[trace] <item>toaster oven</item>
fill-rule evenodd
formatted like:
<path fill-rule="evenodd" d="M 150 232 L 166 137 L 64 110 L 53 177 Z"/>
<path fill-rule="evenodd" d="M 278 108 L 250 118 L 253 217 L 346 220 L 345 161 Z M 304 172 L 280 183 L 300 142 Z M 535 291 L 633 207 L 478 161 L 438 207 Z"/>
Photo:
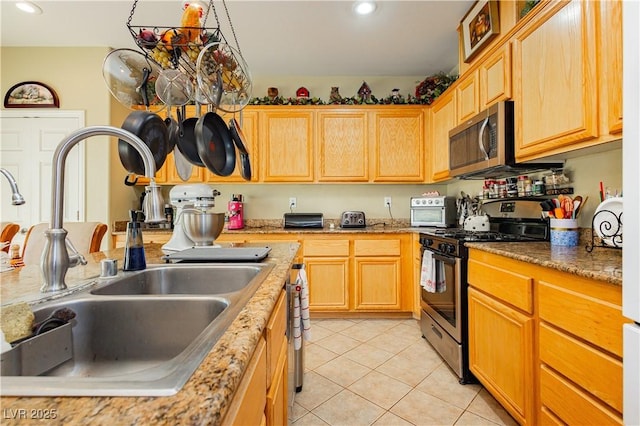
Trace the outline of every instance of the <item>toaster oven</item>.
<path fill-rule="evenodd" d="M 455 197 L 449 196 L 433 196 L 431 197 L 412 197 L 410 207 L 410 225 L 413 227 L 452 227 L 456 225 L 457 213 L 456 201 Z"/>

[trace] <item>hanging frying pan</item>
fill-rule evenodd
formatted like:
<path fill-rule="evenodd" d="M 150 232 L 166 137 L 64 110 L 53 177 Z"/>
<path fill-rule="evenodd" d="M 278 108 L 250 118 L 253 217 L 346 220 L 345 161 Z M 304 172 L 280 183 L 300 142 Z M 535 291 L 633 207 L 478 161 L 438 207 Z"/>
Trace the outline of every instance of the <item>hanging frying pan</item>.
<path fill-rule="evenodd" d="M 156 114 L 144 111 L 133 111 L 128 116 L 121 127 L 139 137 L 148 147 L 152 153 L 155 161 L 156 171 L 160 169 L 166 160 L 167 152 L 168 134 L 165 122 Z M 128 172 L 140 175 L 144 175 L 145 171 L 143 159 L 137 151 L 131 145 L 119 139 L 118 144 L 119 157 L 124 167 Z"/>
<path fill-rule="evenodd" d="M 198 119 L 195 131 L 197 143 L 198 153 L 203 162 L 210 171 L 219 176 L 229 176 L 235 170 L 236 156 L 235 147 L 228 128 L 223 119 L 216 112 L 208 112 Z"/>
<path fill-rule="evenodd" d="M 178 140 L 178 147 L 180 151 L 190 163 L 197 166 L 204 167 L 205 165 L 202 161 L 198 153 L 197 140 L 195 131 L 196 125 L 199 119 L 198 117 L 190 117 L 192 118 L 183 119 L 180 125 L 181 129 Z M 183 118 L 186 113 L 183 108 Z M 200 109 L 197 105 L 196 110 Z"/>
<path fill-rule="evenodd" d="M 249 158 L 249 154 L 246 148 L 246 141 L 243 133 L 239 124 L 235 118 L 232 118 L 229 123 L 229 128 L 231 136 L 239 152 L 240 159 L 241 175 L 245 180 L 250 181 L 252 176 L 250 162 Z"/>

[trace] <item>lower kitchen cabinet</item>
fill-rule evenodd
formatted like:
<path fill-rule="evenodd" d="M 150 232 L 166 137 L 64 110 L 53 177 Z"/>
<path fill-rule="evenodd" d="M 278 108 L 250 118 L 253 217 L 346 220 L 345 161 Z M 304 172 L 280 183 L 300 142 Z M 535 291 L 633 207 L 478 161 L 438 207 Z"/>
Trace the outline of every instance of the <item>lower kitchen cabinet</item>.
<path fill-rule="evenodd" d="M 401 258 L 400 253 L 401 243 L 399 239 L 374 240 L 355 239 L 354 244 L 354 277 L 355 281 L 354 304 L 354 310 L 399 310 L 401 306 Z"/>
<path fill-rule="evenodd" d="M 470 369 L 481 382 L 520 424 L 532 424 L 533 406 L 533 341 L 534 319 L 497 300 L 469 287 L 469 347 Z"/>
<path fill-rule="evenodd" d="M 260 425 L 265 423 L 265 408 L 267 399 L 266 395 L 267 385 L 267 368 L 266 345 L 264 337 L 261 337 L 246 370 L 234 397 L 222 422 L 223 425 Z"/>
<path fill-rule="evenodd" d="M 470 248 L 469 254 L 468 280 L 469 284 L 469 341 L 470 369 L 494 397 L 522 424 L 622 424 L 623 371 L 622 366 L 622 326 L 627 320 L 623 317 L 621 308 L 622 294 L 620 286 Z"/>
<path fill-rule="evenodd" d="M 305 239 L 303 243 L 303 260 L 307 274 L 309 285 L 309 306 L 311 311 L 347 311 L 350 305 L 349 296 L 349 239 Z"/>

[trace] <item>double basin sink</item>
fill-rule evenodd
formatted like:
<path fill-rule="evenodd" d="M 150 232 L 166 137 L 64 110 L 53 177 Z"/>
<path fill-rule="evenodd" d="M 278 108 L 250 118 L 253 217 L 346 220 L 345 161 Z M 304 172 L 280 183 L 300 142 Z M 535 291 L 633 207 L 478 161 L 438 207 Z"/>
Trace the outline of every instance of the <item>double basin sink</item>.
<path fill-rule="evenodd" d="M 258 288 L 274 266 L 270 264 L 225 264 L 182 264 L 150 265 L 143 271 L 121 273 L 113 278 L 99 279 L 79 293 L 39 305 L 34 312 L 36 321 L 41 321 L 60 308 L 70 308 L 77 316 L 69 323 L 71 332 L 68 345 L 64 343 L 24 346 L 22 357 L 16 364 L 49 362 L 61 355 L 62 362 L 43 372 L 27 372 L 9 365 L 10 360 L 3 353 L 1 390 L 3 395 L 112 396 L 153 396 L 172 395 L 178 392 L 197 368 Z"/>

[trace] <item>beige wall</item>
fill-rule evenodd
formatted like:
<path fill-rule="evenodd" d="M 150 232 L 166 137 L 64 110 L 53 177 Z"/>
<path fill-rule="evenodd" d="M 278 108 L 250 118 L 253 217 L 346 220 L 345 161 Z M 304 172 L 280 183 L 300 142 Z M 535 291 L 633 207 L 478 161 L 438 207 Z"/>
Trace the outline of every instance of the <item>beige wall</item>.
<path fill-rule="evenodd" d="M 110 95 L 103 81 L 101 72 L 103 59 L 108 51 L 107 48 L 22 48 L 1 47 L 0 52 L 0 85 L 3 95 L 14 84 L 24 81 L 40 81 L 55 89 L 60 101 L 60 109 L 77 110 L 85 111 L 86 126 L 108 124 L 110 115 L 109 101 Z M 107 194 L 109 189 L 109 145 L 105 138 L 93 137 L 86 144 L 86 220 L 110 223 L 109 206 Z"/>

